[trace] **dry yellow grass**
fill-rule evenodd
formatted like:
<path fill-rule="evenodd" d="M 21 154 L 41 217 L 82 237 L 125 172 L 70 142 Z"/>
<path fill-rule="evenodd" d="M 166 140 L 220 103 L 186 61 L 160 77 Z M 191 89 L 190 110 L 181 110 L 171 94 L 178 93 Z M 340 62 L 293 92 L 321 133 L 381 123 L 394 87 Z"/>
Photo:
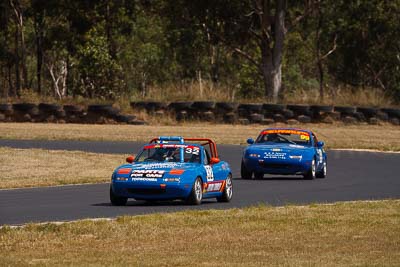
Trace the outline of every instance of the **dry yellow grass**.
<path fill-rule="evenodd" d="M 0 189 L 39 186 L 45 186 L 84 183 L 108 182 L 115 167 L 124 162 L 124 157 L 120 155 L 116 155 L 89 153 L 72 151 L 56 151 L 36 149 L 18 149 L 4 148 L 0 147 Z"/>
<path fill-rule="evenodd" d="M 31 224 L 21 228 L 4 227 L 0 229 L 0 266 L 30 265 L 51 266 L 69 265 L 78 266 L 98 265 L 111 266 L 273 266 L 400 266 L 400 200 L 389 201 L 341 203 L 330 205 L 290 206 L 279 208 L 261 206 L 242 209 L 223 210 L 191 211 L 130 217 L 120 217 L 112 221 L 80 221 L 57 225 L 52 223 L 43 225 Z"/>
<path fill-rule="evenodd" d="M 181 124 L 173 126 L 157 125 L 145 126 L 123 125 L 94 125 L 72 124 L 53 124 L 31 123 L 0 123 L 0 138 L 5 139 L 34 139 L 57 140 L 97 140 L 120 141 L 136 141 L 147 142 L 153 137 L 164 135 L 178 135 L 196 137 L 208 137 L 213 139 L 219 144 L 243 144 L 249 136 L 255 138 L 262 129 L 268 127 L 262 125 L 233 125 L 223 124 L 201 123 Z M 324 124 L 310 124 L 298 126 L 313 130 L 321 140 L 325 141 L 327 148 L 345 148 L 372 149 L 390 151 L 400 151 L 400 127 L 387 124 L 378 126 L 366 125 L 353 125 L 349 126 L 341 124 L 328 125 Z M 280 124 L 268 126 L 270 127 L 279 126 L 287 127 L 287 125 Z"/>

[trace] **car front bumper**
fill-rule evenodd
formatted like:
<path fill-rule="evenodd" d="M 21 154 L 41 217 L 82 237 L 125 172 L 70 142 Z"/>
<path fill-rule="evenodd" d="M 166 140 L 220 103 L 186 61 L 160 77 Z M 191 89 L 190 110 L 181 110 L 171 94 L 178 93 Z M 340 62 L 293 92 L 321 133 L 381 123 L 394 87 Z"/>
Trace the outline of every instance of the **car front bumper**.
<path fill-rule="evenodd" d="M 113 180 L 111 184 L 112 189 L 114 194 L 118 196 L 137 199 L 138 200 L 163 200 L 182 199 L 186 199 L 189 195 L 192 188 L 192 184 L 176 182 L 164 183 L 159 182 L 152 184 L 143 183 L 139 182 L 125 181 L 117 181 Z"/>
<path fill-rule="evenodd" d="M 311 166 L 311 160 L 309 161 L 290 160 L 284 159 L 286 160 L 256 159 L 250 158 L 246 158 L 243 160 L 247 170 L 251 172 L 269 174 L 280 174 L 287 175 L 300 174 L 304 174 L 308 172 Z"/>

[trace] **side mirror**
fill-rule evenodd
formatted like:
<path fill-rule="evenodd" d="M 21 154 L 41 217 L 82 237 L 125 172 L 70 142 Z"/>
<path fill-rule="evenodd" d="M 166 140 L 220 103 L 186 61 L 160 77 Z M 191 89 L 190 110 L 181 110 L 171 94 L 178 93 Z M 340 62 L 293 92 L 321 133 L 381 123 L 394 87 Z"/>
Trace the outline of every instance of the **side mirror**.
<path fill-rule="evenodd" d="M 133 162 L 135 158 L 132 154 L 130 157 L 129 155 L 126 159 L 126 162 L 130 163 L 134 163 Z"/>
<path fill-rule="evenodd" d="M 317 146 L 318 148 L 322 148 L 324 146 L 324 142 L 323 141 L 319 141 L 318 143 L 317 141 Z"/>
<path fill-rule="evenodd" d="M 248 144 L 253 144 L 254 143 L 254 139 L 250 138 L 248 138 L 247 141 Z"/>
<path fill-rule="evenodd" d="M 216 164 L 220 162 L 220 160 L 221 159 L 217 158 L 214 157 L 210 159 L 210 164 Z"/>

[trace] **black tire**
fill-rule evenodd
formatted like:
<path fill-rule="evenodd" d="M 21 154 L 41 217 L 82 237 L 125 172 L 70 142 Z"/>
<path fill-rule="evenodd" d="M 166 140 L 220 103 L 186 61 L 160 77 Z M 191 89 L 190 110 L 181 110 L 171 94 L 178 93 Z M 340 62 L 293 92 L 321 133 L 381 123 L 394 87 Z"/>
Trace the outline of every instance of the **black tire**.
<path fill-rule="evenodd" d="M 360 112 L 356 112 L 353 114 L 355 118 L 359 121 L 363 122 L 366 121 L 366 117 L 365 117 L 364 113 Z"/>
<path fill-rule="evenodd" d="M 9 112 L 13 110 L 11 109 L 13 109 L 11 104 L 5 103 L 4 104 L 0 104 L 0 112 Z"/>
<path fill-rule="evenodd" d="M 255 172 L 254 174 L 254 178 L 257 180 L 262 180 L 264 177 L 264 173 L 259 172 Z"/>
<path fill-rule="evenodd" d="M 215 102 L 213 101 L 197 101 L 193 103 L 191 107 L 195 109 L 202 110 L 207 110 L 214 109 L 215 107 Z"/>
<path fill-rule="evenodd" d="M 64 105 L 63 108 L 66 112 L 71 113 L 79 113 L 83 111 L 83 107 L 78 105 Z"/>
<path fill-rule="evenodd" d="M 217 201 L 220 202 L 230 202 L 231 198 L 232 200 L 233 190 L 232 177 L 230 173 L 226 179 L 225 186 L 225 187 L 221 197 L 217 197 Z"/>
<path fill-rule="evenodd" d="M 311 121 L 311 117 L 305 115 L 301 115 L 297 117 L 297 120 L 301 123 L 310 123 Z"/>
<path fill-rule="evenodd" d="M 280 122 L 284 123 L 286 122 L 286 118 L 281 114 L 274 114 L 273 116 L 273 120 L 276 122 Z"/>
<path fill-rule="evenodd" d="M 112 205 L 115 206 L 125 206 L 127 202 L 127 198 L 126 197 L 122 197 L 115 195 L 113 191 L 111 185 L 110 187 L 110 200 Z"/>
<path fill-rule="evenodd" d="M 285 109 L 281 111 L 281 113 L 286 119 L 290 119 L 294 117 L 295 114 L 294 113 L 292 110 Z"/>
<path fill-rule="evenodd" d="M 15 103 L 17 104 L 13 104 L 13 108 L 15 111 L 26 112 L 27 112 L 36 107 L 37 107 L 37 105 L 32 103 Z"/>
<path fill-rule="evenodd" d="M 400 109 L 390 108 L 382 108 L 381 110 L 389 115 L 389 117 L 400 118 Z"/>
<path fill-rule="evenodd" d="M 261 113 L 263 105 L 262 104 L 258 104 L 255 103 L 251 104 L 240 104 L 238 107 L 238 109 L 242 109 L 249 113 L 249 114 L 254 113 Z"/>
<path fill-rule="evenodd" d="M 307 105 L 287 105 L 287 109 L 291 110 L 295 113 L 302 114 L 306 114 L 310 111 L 310 107 Z"/>
<path fill-rule="evenodd" d="M 321 171 L 318 171 L 316 174 L 316 178 L 326 178 L 327 172 L 327 163 L 328 162 L 324 161 L 324 165 Z"/>
<path fill-rule="evenodd" d="M 145 109 L 148 103 L 147 101 L 139 101 L 135 102 L 130 102 L 130 104 L 131 108 L 136 109 Z"/>
<path fill-rule="evenodd" d="M 228 113 L 227 113 L 223 115 L 223 121 L 226 123 L 236 123 L 238 118 L 236 113 L 232 112 Z"/>
<path fill-rule="evenodd" d="M 221 109 L 227 111 L 233 111 L 237 110 L 237 108 L 239 104 L 234 102 L 217 102 L 216 104 L 216 108 L 219 109 Z"/>
<path fill-rule="evenodd" d="M 389 115 L 386 113 L 382 111 L 378 111 L 376 115 L 376 117 L 380 120 L 384 121 L 388 121 L 389 119 Z"/>
<path fill-rule="evenodd" d="M 178 111 L 190 109 L 193 103 L 194 102 L 173 102 L 168 105 L 168 108 L 173 110 Z"/>
<path fill-rule="evenodd" d="M 249 118 L 250 122 L 255 123 L 261 123 L 264 118 L 264 115 L 262 114 L 254 113 L 250 115 Z"/>
<path fill-rule="evenodd" d="M 200 205 L 202 201 L 203 192 L 202 181 L 200 177 L 197 177 L 194 182 L 189 196 L 186 200 L 186 203 L 190 205 Z"/>
<path fill-rule="evenodd" d="M 281 111 L 285 110 L 286 106 L 282 104 L 263 104 L 262 108 L 263 108 L 264 111 L 269 112 L 283 112 Z"/>
<path fill-rule="evenodd" d="M 360 112 L 364 114 L 367 118 L 376 116 L 376 115 L 378 111 L 376 108 L 371 108 L 361 107 L 357 107 L 357 112 Z"/>
<path fill-rule="evenodd" d="M 88 112 L 105 112 L 109 111 L 112 107 L 112 105 L 110 104 L 95 104 L 93 105 L 89 105 L 88 108 Z"/>
<path fill-rule="evenodd" d="M 252 178 L 252 173 L 248 171 L 243 161 L 242 160 L 241 167 L 241 177 L 242 179 L 246 179 L 247 180 Z"/>
<path fill-rule="evenodd" d="M 312 105 L 311 107 L 310 105 L 310 110 L 317 113 L 320 112 L 333 112 L 333 106 L 317 105 Z"/>
<path fill-rule="evenodd" d="M 316 178 L 316 163 L 314 158 L 312 161 L 312 162 L 311 166 L 309 170 L 305 175 L 304 173 L 304 179 L 308 180 L 312 180 Z"/>
<path fill-rule="evenodd" d="M 119 122 L 126 123 L 130 122 L 136 119 L 136 116 L 132 115 L 131 115 L 118 114 L 114 117 L 115 121 Z"/>
<path fill-rule="evenodd" d="M 335 106 L 334 109 L 334 111 L 339 112 L 345 114 L 354 114 L 356 112 L 356 108 L 355 107 L 343 106 Z"/>
<path fill-rule="evenodd" d="M 40 111 L 47 112 L 55 112 L 61 110 L 61 106 L 57 104 L 40 103 L 38 107 Z"/>
<path fill-rule="evenodd" d="M 145 107 L 147 111 L 154 111 L 164 109 L 168 107 L 167 103 L 163 102 L 148 102 Z"/>

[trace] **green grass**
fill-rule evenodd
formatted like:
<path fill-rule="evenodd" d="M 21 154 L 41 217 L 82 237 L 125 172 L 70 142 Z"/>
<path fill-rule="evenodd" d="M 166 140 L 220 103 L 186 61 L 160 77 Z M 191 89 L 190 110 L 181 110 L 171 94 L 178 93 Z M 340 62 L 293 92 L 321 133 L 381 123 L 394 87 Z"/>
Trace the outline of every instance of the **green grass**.
<path fill-rule="evenodd" d="M 271 207 L 263 205 L 242 209 L 194 211 L 136 216 L 125 216 L 109 221 L 104 220 L 96 221 L 88 220 L 59 224 L 30 224 L 20 228 L 4 227 L 0 229 L 0 266 L 34 265 L 39 266 L 63 266 L 67 265 L 80 266 L 96 265 L 113 266 L 170 266 L 400 266 L 400 200 L 388 200 L 386 201 L 338 203 L 331 205 L 322 205 Z"/>
<path fill-rule="evenodd" d="M 124 155 L 89 153 L 78 151 L 67 151 L 34 149 L 17 149 L 0 147 L 0 189 L 28 187 L 49 186 L 71 184 L 97 183 L 110 181 L 111 174 L 116 167 L 125 161 Z"/>

